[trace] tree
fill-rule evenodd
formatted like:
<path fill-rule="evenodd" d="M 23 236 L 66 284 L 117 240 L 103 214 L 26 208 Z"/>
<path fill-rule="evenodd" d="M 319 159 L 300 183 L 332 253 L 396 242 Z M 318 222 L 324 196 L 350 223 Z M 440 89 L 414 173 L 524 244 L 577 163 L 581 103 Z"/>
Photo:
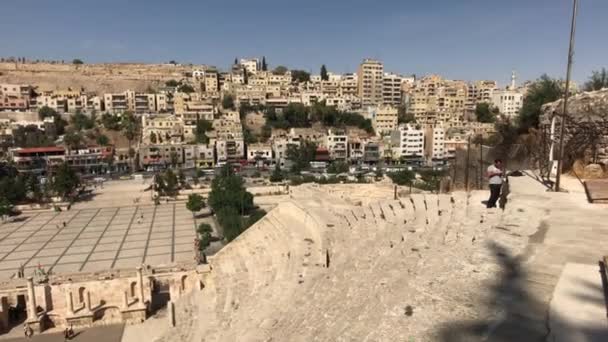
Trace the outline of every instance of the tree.
<path fill-rule="evenodd" d="M 292 82 L 295 83 L 302 83 L 310 81 L 310 73 L 307 72 L 302 70 L 292 70 Z"/>
<path fill-rule="evenodd" d="M 80 65 L 85 63 L 80 59 L 73 59 L 72 63 L 75 65 Z"/>
<path fill-rule="evenodd" d="M 281 66 L 277 66 L 272 72 L 276 75 L 285 75 L 287 73 L 288 69 L 287 67 L 283 66 L 279 65 Z"/>
<path fill-rule="evenodd" d="M 537 128 L 539 123 L 539 118 L 541 114 L 541 105 L 558 100 L 563 94 L 563 88 L 560 81 L 550 78 L 548 75 L 544 74 L 530 86 L 526 95 L 523 101 L 523 105 L 518 116 L 518 127 L 520 132 L 525 133 L 531 128 Z"/>
<path fill-rule="evenodd" d="M 76 149 L 81 145 L 83 140 L 82 136 L 78 133 L 73 131 L 68 131 L 64 136 L 63 140 L 65 144 L 70 150 L 75 149 Z"/>
<path fill-rule="evenodd" d="M 261 66 L 261 70 L 263 71 L 267 71 L 267 65 L 266 61 L 265 56 L 263 56 Z"/>
<path fill-rule="evenodd" d="M 233 65 L 238 65 L 238 58 L 235 57 Z"/>
<path fill-rule="evenodd" d="M 229 109 L 234 110 L 235 108 L 234 97 L 230 94 L 225 94 L 222 100 L 222 107 L 225 109 Z"/>
<path fill-rule="evenodd" d="M 180 159 L 178 155 L 175 151 L 171 151 L 173 152 L 170 152 L 170 162 L 172 167 L 175 168 L 176 168 L 179 163 Z"/>
<path fill-rule="evenodd" d="M 224 238 L 229 242 L 233 240 L 240 235 L 243 231 L 243 223 L 238 210 L 232 207 L 225 207 L 216 211 L 217 220 L 219 224 L 223 229 L 224 234 Z"/>
<path fill-rule="evenodd" d="M 585 91 L 595 91 L 600 90 L 604 88 L 608 88 L 608 72 L 604 67 L 599 71 L 593 71 L 591 76 L 589 77 L 589 81 L 585 83 L 584 88 Z"/>
<path fill-rule="evenodd" d="M 209 139 L 205 133 L 212 130 L 212 125 L 209 121 L 202 119 L 198 119 L 200 120 L 197 120 L 196 126 L 194 130 L 195 139 L 196 143 L 201 144 L 207 144 L 209 141 Z"/>
<path fill-rule="evenodd" d="M 347 163 L 340 161 L 334 161 L 336 162 L 331 163 L 327 169 L 327 172 L 330 173 L 335 174 L 346 173 L 349 171 L 349 167 Z"/>
<path fill-rule="evenodd" d="M 415 117 L 413 113 L 409 113 L 406 106 L 402 105 L 398 107 L 398 124 L 407 123 L 416 123 L 416 121 Z"/>
<path fill-rule="evenodd" d="M 80 180 L 78 176 L 74 170 L 66 163 L 62 163 L 57 169 L 52 182 L 52 188 L 57 194 L 63 198 L 66 198 L 76 190 L 80 184 Z"/>
<path fill-rule="evenodd" d="M 111 114 L 106 112 L 101 117 L 101 122 L 105 129 L 117 131 L 121 129 L 121 119 L 119 116 Z"/>
<path fill-rule="evenodd" d="M 163 194 L 169 196 L 174 196 L 177 194 L 178 190 L 178 181 L 177 177 L 174 172 L 170 169 L 165 171 L 164 175 L 162 177 L 164 184 L 163 190 Z"/>
<path fill-rule="evenodd" d="M 401 185 L 411 185 L 412 181 L 415 179 L 415 175 L 412 171 L 406 170 L 404 169 L 399 171 L 388 173 L 389 179 L 390 177 L 394 184 Z"/>
<path fill-rule="evenodd" d="M 79 130 L 91 129 L 94 127 L 95 123 L 91 118 L 79 111 L 78 111 L 70 117 L 71 124 L 76 130 L 81 131 Z"/>
<path fill-rule="evenodd" d="M 157 136 L 155 132 L 152 131 L 150 134 L 150 141 L 152 144 L 156 144 L 158 140 L 157 141 Z"/>
<path fill-rule="evenodd" d="M 211 241 L 211 233 L 213 232 L 212 228 L 209 224 L 205 223 L 201 223 L 197 228 L 197 231 L 200 237 L 200 251 L 202 251 L 208 247 L 210 245 Z"/>
<path fill-rule="evenodd" d="M 278 162 L 275 166 L 275 168 L 269 178 L 270 182 L 279 182 L 283 181 L 284 177 L 279 164 Z"/>
<path fill-rule="evenodd" d="M 321 66 L 320 73 L 321 80 L 326 81 L 330 80 L 329 79 L 329 76 L 325 65 L 324 64 Z"/>
<path fill-rule="evenodd" d="M 197 212 L 201 210 L 205 207 L 205 203 L 204 200 L 201 195 L 197 194 L 191 194 L 188 196 L 188 200 L 186 204 L 186 208 L 193 213 Z"/>
<path fill-rule="evenodd" d="M 492 123 L 496 121 L 496 117 L 494 113 L 492 111 L 490 107 L 490 104 L 486 102 L 481 102 L 476 104 L 475 113 L 478 122 L 485 123 Z"/>
<path fill-rule="evenodd" d="M 54 118 L 58 116 L 58 114 L 54 109 L 47 106 L 42 106 L 38 111 L 38 115 L 40 120 L 44 120 L 45 118 L 52 117 Z"/>
<path fill-rule="evenodd" d="M 195 92 L 195 90 L 191 85 L 187 84 L 181 84 L 177 89 L 178 92 L 187 93 L 191 93 Z"/>
<path fill-rule="evenodd" d="M 101 146 L 107 146 L 109 143 L 109 139 L 106 135 L 102 134 L 96 137 L 96 143 Z"/>
<path fill-rule="evenodd" d="M 165 82 L 165 86 L 170 87 L 177 87 L 179 84 L 176 80 L 172 79 L 170 80 L 169 80 Z"/>
<path fill-rule="evenodd" d="M 8 200 L 8 199 L 4 197 L 0 197 L 0 217 L 2 217 L 2 221 L 4 221 L 6 216 L 10 215 L 12 211 L 13 206 L 12 205 Z"/>
<path fill-rule="evenodd" d="M 248 84 L 248 74 L 247 69 L 243 66 L 242 70 L 244 79 L 244 84 Z"/>
<path fill-rule="evenodd" d="M 290 145 L 287 147 L 286 156 L 292 163 L 291 172 L 298 173 L 309 168 L 310 166 L 310 162 L 315 159 L 317 145 L 313 142 L 309 141 L 303 141 L 299 146 L 295 145 Z"/>
<path fill-rule="evenodd" d="M 247 192 L 244 186 L 244 180 L 240 176 L 235 174 L 230 165 L 224 165 L 220 171 L 220 174 L 213 179 L 208 201 L 210 207 L 217 212 L 220 208 L 231 207 L 244 214 L 248 212 L 254 207 L 253 202 L 253 196 L 251 193 Z"/>

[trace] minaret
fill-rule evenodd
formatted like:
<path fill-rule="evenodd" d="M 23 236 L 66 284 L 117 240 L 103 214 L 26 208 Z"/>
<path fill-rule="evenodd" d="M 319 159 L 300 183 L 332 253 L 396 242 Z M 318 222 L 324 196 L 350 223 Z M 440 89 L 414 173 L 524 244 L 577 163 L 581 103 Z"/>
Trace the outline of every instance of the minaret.
<path fill-rule="evenodd" d="M 516 76 L 515 71 L 512 71 L 511 79 L 510 90 L 515 90 L 515 86 Z"/>

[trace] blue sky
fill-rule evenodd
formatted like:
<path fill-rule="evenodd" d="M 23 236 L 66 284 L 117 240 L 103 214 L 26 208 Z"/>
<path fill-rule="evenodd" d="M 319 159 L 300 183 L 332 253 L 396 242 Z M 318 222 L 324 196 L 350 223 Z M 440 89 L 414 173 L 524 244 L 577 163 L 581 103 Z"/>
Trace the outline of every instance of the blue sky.
<path fill-rule="evenodd" d="M 212 64 L 225 68 L 237 57 L 265 55 L 270 66 L 282 64 L 292 68 L 300 68 L 317 73 L 321 64 L 326 64 L 329 70 L 341 73 L 355 71 L 358 64 L 365 56 L 381 59 L 385 64 L 385 70 L 416 75 L 438 73 L 452 79 L 497 79 L 501 85 L 507 84 L 512 69 L 517 70 L 521 80 L 534 79 L 543 73 L 564 78 L 567 54 L 571 0 L 341 0 L 271 0 L 243 1 L 239 0 L 209 1 L 106 0 L 102 1 L 44 0 L 5 0 L 0 7 L 0 55 L 71 60 L 78 57 L 88 62 L 164 62 L 171 61 Z M 576 81 L 584 81 L 593 70 L 608 66 L 608 0 L 580 0 L 573 76 Z"/>

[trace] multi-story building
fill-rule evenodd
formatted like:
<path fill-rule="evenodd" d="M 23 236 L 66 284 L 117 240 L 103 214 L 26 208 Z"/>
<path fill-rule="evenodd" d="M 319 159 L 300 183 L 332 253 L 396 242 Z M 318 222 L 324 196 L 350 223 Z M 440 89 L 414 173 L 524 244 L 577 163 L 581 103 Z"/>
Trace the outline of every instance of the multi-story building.
<path fill-rule="evenodd" d="M 399 75 L 392 73 L 385 73 L 383 79 L 383 87 L 382 89 L 383 103 L 387 105 L 392 105 L 396 106 L 402 104 L 402 87 L 403 77 Z"/>
<path fill-rule="evenodd" d="M 10 149 L 9 152 L 16 168 L 20 172 L 26 172 L 41 173 L 45 172 L 51 168 L 55 167 L 64 162 L 66 153 L 63 147 L 53 147 L 14 148 L 16 149 Z"/>
<path fill-rule="evenodd" d="M 157 98 L 157 94 L 151 94 L 139 93 L 129 90 L 122 93 L 109 94 L 104 94 L 104 103 L 106 111 L 112 113 L 121 113 L 125 111 L 129 111 L 140 114 L 143 113 L 158 112 L 156 102 Z M 160 97 L 162 100 L 164 97 Z M 166 99 L 165 102 L 165 106 L 166 106 Z"/>
<path fill-rule="evenodd" d="M 280 136 L 273 136 L 271 140 L 271 144 L 275 162 L 276 163 L 283 167 L 286 165 L 287 155 L 287 151 L 290 145 L 296 147 L 300 145 L 301 140 L 298 136 L 285 135 Z"/>
<path fill-rule="evenodd" d="M 19 111 L 24 111 L 30 108 L 31 103 L 34 99 L 33 94 L 33 87 L 28 85 L 16 84 L 0 84 L 0 110 Z"/>
<path fill-rule="evenodd" d="M 358 94 L 361 100 L 362 106 L 377 105 L 383 103 L 383 91 L 384 73 L 383 64 L 379 61 L 371 59 L 365 59 L 359 66 L 357 77 L 358 79 Z"/>
<path fill-rule="evenodd" d="M 339 95 L 344 97 L 349 96 L 358 96 L 358 79 L 357 74 L 345 74 L 341 76 L 339 87 Z"/>
<path fill-rule="evenodd" d="M 180 144 L 151 144 L 149 145 L 144 145 L 140 146 L 139 151 L 140 165 L 146 170 L 157 170 L 164 169 L 170 166 L 178 167 L 183 165 L 184 158 L 183 155 L 183 146 Z"/>
<path fill-rule="evenodd" d="M 379 144 L 374 142 L 368 142 L 364 147 L 363 158 L 363 162 L 369 164 L 375 164 L 380 161 L 380 160 L 382 156 Z"/>
<path fill-rule="evenodd" d="M 214 141 L 207 144 L 195 144 L 183 145 L 184 157 L 184 168 L 210 168 L 214 167 L 215 163 L 215 143 Z"/>
<path fill-rule="evenodd" d="M 272 146 L 271 144 L 261 143 L 257 143 L 253 144 L 247 144 L 247 162 L 253 162 L 260 163 L 269 165 L 273 159 Z"/>
<path fill-rule="evenodd" d="M 392 154 L 393 158 L 421 162 L 424 156 L 424 131 L 420 128 L 410 124 L 406 124 L 398 126 L 398 129 L 392 132 L 391 137 Z"/>
<path fill-rule="evenodd" d="M 523 94 L 516 90 L 498 90 L 493 93 L 492 98 L 492 105 L 499 110 L 500 114 L 505 115 L 509 117 L 513 117 L 518 114 L 523 105 Z"/>
<path fill-rule="evenodd" d="M 243 159 L 244 155 L 245 146 L 242 137 L 234 136 L 229 134 L 225 134 L 220 137 L 218 137 L 216 141 L 217 163 L 237 162 Z"/>
<path fill-rule="evenodd" d="M 348 136 L 344 130 L 332 128 L 328 130 L 328 133 L 326 137 L 326 142 L 325 144 L 329 153 L 331 159 L 336 160 L 346 160 L 348 157 Z"/>
<path fill-rule="evenodd" d="M 467 94 L 467 98 L 465 104 L 466 110 L 470 111 L 474 111 L 477 103 L 483 102 L 490 103 L 494 91 L 497 87 L 496 81 L 488 80 L 484 80 L 480 81 L 476 81 L 468 84 Z"/>
<path fill-rule="evenodd" d="M 427 162 L 432 163 L 443 162 L 447 157 L 445 141 L 445 132 L 444 128 L 440 125 L 430 125 L 425 128 L 425 155 Z"/>
<path fill-rule="evenodd" d="M 145 114 L 141 116 L 142 122 L 142 142 L 145 143 L 157 144 L 170 143 L 178 143 L 182 142 L 182 138 L 184 135 L 183 123 L 181 119 L 169 114 L 159 114 L 157 115 Z"/>
<path fill-rule="evenodd" d="M 381 106 L 377 107 L 369 107 L 370 114 L 369 116 L 371 117 L 374 130 L 377 135 L 383 135 L 388 134 L 397 128 L 398 120 L 398 110 L 396 107 L 388 106 Z"/>
<path fill-rule="evenodd" d="M 111 164 L 113 157 L 113 148 L 109 146 L 101 147 L 103 146 L 89 146 L 75 149 L 71 149 L 65 157 L 66 164 L 82 173 L 93 173 L 102 174 L 106 172 Z"/>
<path fill-rule="evenodd" d="M 240 59 L 239 64 L 249 73 L 254 74 L 258 72 L 260 64 L 260 62 L 258 58 L 250 58 L 248 59 Z"/>
<path fill-rule="evenodd" d="M 509 117 L 513 117 L 518 114 L 523 105 L 523 101 L 524 93 L 516 88 L 515 82 L 516 77 L 514 72 L 511 77 L 511 84 L 504 90 L 498 90 L 494 91 L 491 97 L 491 102 L 494 107 L 498 108 L 500 114 L 505 115 Z"/>

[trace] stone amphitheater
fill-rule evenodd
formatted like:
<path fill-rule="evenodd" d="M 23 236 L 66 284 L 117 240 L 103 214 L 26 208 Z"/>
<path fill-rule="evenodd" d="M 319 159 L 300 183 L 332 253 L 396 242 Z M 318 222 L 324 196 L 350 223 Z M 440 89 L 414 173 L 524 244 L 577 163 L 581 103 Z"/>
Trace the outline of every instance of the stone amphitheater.
<path fill-rule="evenodd" d="M 122 341 L 472 341 L 532 341 L 548 339 L 558 341 L 606 341 L 608 329 L 597 260 L 608 253 L 608 246 L 601 241 L 608 235 L 608 214 L 605 207 L 586 204 L 583 193 L 574 184 L 571 193 L 552 193 L 531 177 L 511 178 L 509 199 L 505 209 L 486 209 L 481 203 L 488 196 L 486 191 L 456 192 L 449 194 L 412 194 L 394 200 L 391 186 L 381 189 L 364 186 L 302 186 L 293 188 L 290 199 L 281 203 L 260 221 L 210 259 L 210 269 L 203 281 L 205 287 L 181 298 L 175 304 L 175 326 L 153 319 L 125 329 Z M 575 270 L 567 282 L 563 280 L 567 269 Z M 584 313 L 591 318 L 581 322 Z M 566 290 L 555 294 L 560 287 Z"/>

